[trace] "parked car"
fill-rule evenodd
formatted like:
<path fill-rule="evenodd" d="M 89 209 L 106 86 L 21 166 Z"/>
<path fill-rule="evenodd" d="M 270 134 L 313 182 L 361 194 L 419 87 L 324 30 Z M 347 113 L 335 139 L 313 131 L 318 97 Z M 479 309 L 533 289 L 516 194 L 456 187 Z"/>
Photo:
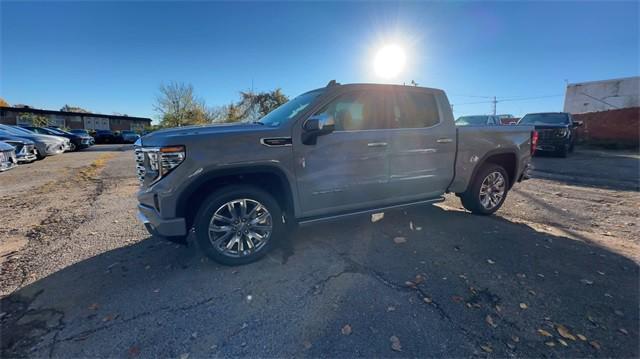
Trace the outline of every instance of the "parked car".
<path fill-rule="evenodd" d="M 27 163 L 35 161 L 37 158 L 37 152 L 35 146 L 35 142 L 28 139 L 6 134 L 2 134 L 2 130 L 0 130 L 0 141 L 4 142 L 14 147 L 18 163 Z"/>
<path fill-rule="evenodd" d="M 43 135 L 36 134 L 27 130 L 12 126 L 4 125 L 0 124 L 0 135 L 6 135 L 29 139 L 35 143 L 38 159 L 42 159 L 47 156 L 56 155 L 64 152 L 69 142 L 67 139 L 55 136 Z"/>
<path fill-rule="evenodd" d="M 140 138 L 140 136 L 136 132 L 127 130 L 124 130 L 120 132 L 120 134 L 123 143 L 135 143 L 136 140 Z"/>
<path fill-rule="evenodd" d="M 502 124 L 500 117 L 496 115 L 473 115 L 471 116 L 462 116 L 458 118 L 454 123 L 458 126 L 497 126 Z"/>
<path fill-rule="evenodd" d="M 88 136 L 90 140 L 90 145 L 94 145 L 95 144 L 95 140 L 93 136 L 87 130 L 83 129 L 71 129 L 67 132 L 81 136 L 86 137 Z"/>
<path fill-rule="evenodd" d="M 83 136 L 79 135 L 70 133 L 63 130 L 49 127 L 22 126 L 20 126 L 40 135 L 41 134 L 63 137 L 69 139 L 70 143 L 70 151 L 76 151 L 82 149 L 87 148 L 91 146 L 92 139 L 89 135 Z"/>
<path fill-rule="evenodd" d="M 120 142 L 118 138 L 114 132 L 110 130 L 97 130 L 95 136 L 94 135 L 95 143 L 97 144 L 118 143 Z"/>
<path fill-rule="evenodd" d="M 568 153 L 573 152 L 576 139 L 576 127 L 582 126 L 582 122 L 573 120 L 571 114 L 562 112 L 549 112 L 545 113 L 533 113 L 525 115 L 517 124 L 530 126 L 533 125 L 538 133 L 538 138 L 537 151 L 545 152 L 549 152 L 561 157 L 566 157 Z"/>
<path fill-rule="evenodd" d="M 18 163 L 15 152 L 14 147 L 4 142 L 0 141 L 0 172 L 6 171 L 15 167 Z"/>
<path fill-rule="evenodd" d="M 142 188 L 138 193 L 139 217 L 150 233 L 178 241 L 193 230 L 200 248 L 212 259 L 228 265 L 244 264 L 264 256 L 286 232 L 286 225 L 297 223 L 301 225 L 353 215 L 442 201 L 444 193 L 451 192 L 460 196 L 464 207 L 475 214 L 490 215 L 500 208 L 513 184 L 524 179 L 535 144 L 533 126 L 497 126 L 489 128 L 463 127 L 456 128 L 448 99 L 443 90 L 408 86 L 361 84 L 338 85 L 333 80 L 327 87 L 304 93 L 276 109 L 255 123 L 196 126 L 161 130 L 140 138 L 134 149 Z"/>

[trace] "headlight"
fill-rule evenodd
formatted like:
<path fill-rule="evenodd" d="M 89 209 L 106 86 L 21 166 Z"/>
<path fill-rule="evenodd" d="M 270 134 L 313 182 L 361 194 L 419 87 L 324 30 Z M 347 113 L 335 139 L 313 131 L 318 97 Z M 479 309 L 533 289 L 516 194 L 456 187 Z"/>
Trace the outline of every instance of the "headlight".
<path fill-rule="evenodd" d="M 557 130 L 556 135 L 559 137 L 567 137 L 569 134 L 569 130 L 565 128 L 566 129 L 561 129 Z"/>
<path fill-rule="evenodd" d="M 164 176 L 183 162 L 185 158 L 186 152 L 184 146 L 170 146 L 168 147 L 164 147 L 145 150 L 147 154 L 150 169 L 158 174 L 158 179 Z"/>

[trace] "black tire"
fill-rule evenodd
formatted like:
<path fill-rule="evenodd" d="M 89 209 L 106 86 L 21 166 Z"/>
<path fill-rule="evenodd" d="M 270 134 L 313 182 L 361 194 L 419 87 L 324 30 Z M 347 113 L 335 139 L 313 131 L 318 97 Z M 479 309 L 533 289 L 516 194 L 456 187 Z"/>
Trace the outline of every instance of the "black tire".
<path fill-rule="evenodd" d="M 575 144 L 572 142 L 569 148 L 569 153 L 573 153 L 574 151 Z"/>
<path fill-rule="evenodd" d="M 283 213 L 278 203 L 273 196 L 261 189 L 248 185 L 231 185 L 222 188 L 212 193 L 206 198 L 198 212 L 195 221 L 195 236 L 198 247 L 210 258 L 219 263 L 227 265 L 241 265 L 253 262 L 261 258 L 269 252 L 273 247 L 275 242 L 285 234 L 286 230 L 285 223 L 283 223 Z M 257 202 L 266 208 L 271 217 L 272 229 L 268 238 L 265 242 L 259 249 L 252 253 L 237 257 L 226 255 L 217 250 L 209 238 L 209 225 L 212 218 L 218 209 L 226 203 L 236 199 L 249 199 Z"/>
<path fill-rule="evenodd" d="M 482 215 L 490 215 L 497 211 L 502 205 L 506 199 L 510 186 L 508 174 L 502 166 L 495 164 L 485 164 L 480 169 L 472 180 L 472 182 L 467 190 L 459 196 L 464 208 L 475 214 Z M 498 171 L 502 176 L 504 180 L 504 194 L 497 204 L 493 207 L 489 208 L 485 208 L 482 204 L 480 197 L 480 190 L 484 181 L 490 174 Z"/>

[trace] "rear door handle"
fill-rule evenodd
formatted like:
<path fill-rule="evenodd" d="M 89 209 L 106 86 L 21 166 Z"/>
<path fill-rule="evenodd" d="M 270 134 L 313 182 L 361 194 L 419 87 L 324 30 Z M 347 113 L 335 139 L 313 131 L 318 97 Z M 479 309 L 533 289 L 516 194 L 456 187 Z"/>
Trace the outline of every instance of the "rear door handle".
<path fill-rule="evenodd" d="M 450 138 L 441 138 L 436 141 L 438 143 L 450 143 L 454 141 Z"/>
<path fill-rule="evenodd" d="M 386 147 L 388 144 L 385 142 L 374 142 L 372 143 L 368 143 L 367 146 L 370 147 Z"/>

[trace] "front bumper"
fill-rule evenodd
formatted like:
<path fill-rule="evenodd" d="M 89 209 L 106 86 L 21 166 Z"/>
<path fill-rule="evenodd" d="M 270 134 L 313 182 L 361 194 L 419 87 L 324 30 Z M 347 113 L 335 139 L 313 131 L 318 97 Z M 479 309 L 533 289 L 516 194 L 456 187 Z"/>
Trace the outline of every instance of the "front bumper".
<path fill-rule="evenodd" d="M 168 219 L 162 218 L 154 208 L 142 204 L 138 204 L 138 219 L 143 223 L 150 234 L 164 237 L 181 236 L 187 235 L 185 218 L 174 218 Z"/>
<path fill-rule="evenodd" d="M 65 146 L 66 147 L 64 143 L 59 143 L 57 144 L 47 144 L 46 147 L 46 155 L 50 156 L 51 155 L 55 155 L 63 153 L 64 151 L 68 149 L 67 147 L 65 150 Z"/>

